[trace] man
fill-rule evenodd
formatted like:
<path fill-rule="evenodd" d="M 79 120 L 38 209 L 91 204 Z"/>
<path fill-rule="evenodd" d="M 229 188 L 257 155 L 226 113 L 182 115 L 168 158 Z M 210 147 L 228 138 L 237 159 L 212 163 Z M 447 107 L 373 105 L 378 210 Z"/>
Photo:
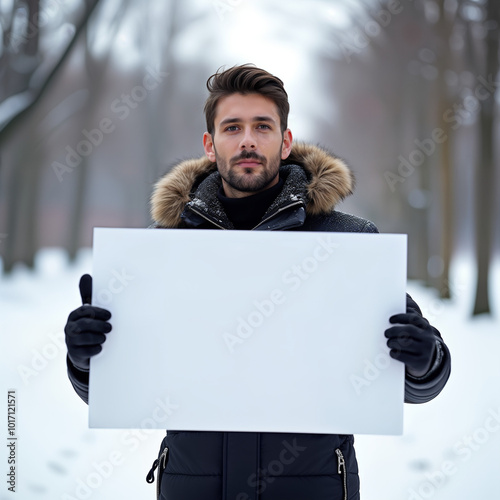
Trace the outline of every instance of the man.
<path fill-rule="evenodd" d="M 293 143 L 292 134 L 287 125 L 289 105 L 282 81 L 263 70 L 249 64 L 216 73 L 206 82 L 210 93 L 205 106 L 207 130 L 202 138 L 206 157 L 181 162 L 158 182 L 152 197 L 152 214 L 155 228 L 279 230 L 354 232 L 377 232 L 375 225 L 366 220 L 336 211 L 334 206 L 353 191 L 353 176 L 343 161 L 317 146 Z M 161 445 L 159 457 L 148 475 L 148 482 L 154 481 L 154 471 L 158 467 L 158 497 L 164 500 L 212 499 L 251 500 L 321 500 L 359 499 L 359 480 L 352 435 L 323 435 L 262 433 L 184 432 L 169 431 Z M 385 331 L 391 356 L 406 364 L 405 402 L 422 403 L 431 400 L 442 390 L 450 374 L 450 354 L 438 331 L 424 319 L 417 304 L 407 295 L 407 312 L 389 318 L 393 326 Z M 88 305 L 84 305 L 70 314 L 66 328 L 69 377 L 79 395 L 87 402 L 89 358 L 98 352 L 111 328 L 109 311 Z M 90 304 L 91 278 L 87 275 L 81 279 L 80 288 L 84 304 Z M 334 398 L 334 393 L 323 396 Z"/>

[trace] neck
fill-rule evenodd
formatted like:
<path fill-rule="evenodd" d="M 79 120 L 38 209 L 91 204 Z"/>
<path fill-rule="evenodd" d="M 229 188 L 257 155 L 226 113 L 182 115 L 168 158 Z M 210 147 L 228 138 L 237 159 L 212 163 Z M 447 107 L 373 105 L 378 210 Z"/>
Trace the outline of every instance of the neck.
<path fill-rule="evenodd" d="M 233 224 L 235 229 L 251 229 L 258 225 L 271 205 L 283 188 L 284 182 L 278 178 L 278 182 L 264 190 L 257 192 L 251 193 L 247 196 L 238 198 L 226 196 L 223 192 L 222 185 L 219 189 L 217 196 L 223 207 L 229 219 Z"/>

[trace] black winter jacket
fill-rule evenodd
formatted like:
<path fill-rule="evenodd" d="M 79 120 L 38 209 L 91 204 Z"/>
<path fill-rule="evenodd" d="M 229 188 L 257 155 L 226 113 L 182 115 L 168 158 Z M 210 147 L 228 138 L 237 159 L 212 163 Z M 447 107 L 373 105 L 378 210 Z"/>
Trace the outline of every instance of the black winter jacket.
<path fill-rule="evenodd" d="M 156 467 L 158 495 L 162 500 L 355 500 L 359 499 L 359 479 L 352 435 L 169 431 L 161 444 L 159 456 L 148 476 L 149 482 L 153 480 Z M 351 232 L 379 232 L 372 222 L 334 210 L 335 205 L 352 192 L 354 181 L 350 171 L 343 161 L 319 147 L 295 143 L 289 158 L 283 162 L 279 175 L 285 180 L 282 190 L 254 230 L 285 230 Z M 204 158 L 182 162 L 158 182 L 152 197 L 152 215 L 157 228 L 234 229 L 216 195 L 222 182 L 215 165 Z M 449 351 L 435 328 L 437 355 L 429 372 L 418 380 L 407 375 L 405 382 L 405 401 L 409 403 L 423 403 L 437 396 L 447 382 L 451 365 Z M 88 379 L 69 365 L 69 376 L 75 388 L 83 399 L 87 399 Z M 407 309 L 422 314 L 414 301 L 408 296 Z"/>

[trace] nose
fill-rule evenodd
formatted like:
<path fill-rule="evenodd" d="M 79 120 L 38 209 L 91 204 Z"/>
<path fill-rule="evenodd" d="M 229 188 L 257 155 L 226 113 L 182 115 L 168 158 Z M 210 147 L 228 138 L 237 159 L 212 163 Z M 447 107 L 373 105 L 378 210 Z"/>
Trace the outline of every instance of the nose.
<path fill-rule="evenodd" d="M 256 141 L 253 133 L 251 129 L 247 128 L 244 133 L 244 134 L 240 143 L 240 149 L 245 150 L 254 150 L 256 147 Z"/>

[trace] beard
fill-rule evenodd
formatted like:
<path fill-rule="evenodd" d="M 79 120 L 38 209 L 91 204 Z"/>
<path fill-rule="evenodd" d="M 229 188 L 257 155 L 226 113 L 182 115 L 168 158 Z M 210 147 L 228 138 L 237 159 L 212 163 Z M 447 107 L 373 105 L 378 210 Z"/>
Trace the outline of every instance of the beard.
<path fill-rule="evenodd" d="M 232 188 L 241 192 L 254 193 L 261 191 L 267 188 L 278 175 L 281 164 L 281 147 L 277 154 L 268 161 L 265 157 L 253 152 L 248 152 L 244 151 L 240 154 L 232 158 L 228 161 L 218 155 L 214 147 L 218 171 L 224 181 Z M 235 170 L 236 163 L 243 159 L 254 159 L 260 162 L 262 166 L 260 173 L 256 173 L 254 168 L 236 167 L 237 168 L 242 168 L 243 172 L 240 173 Z"/>

